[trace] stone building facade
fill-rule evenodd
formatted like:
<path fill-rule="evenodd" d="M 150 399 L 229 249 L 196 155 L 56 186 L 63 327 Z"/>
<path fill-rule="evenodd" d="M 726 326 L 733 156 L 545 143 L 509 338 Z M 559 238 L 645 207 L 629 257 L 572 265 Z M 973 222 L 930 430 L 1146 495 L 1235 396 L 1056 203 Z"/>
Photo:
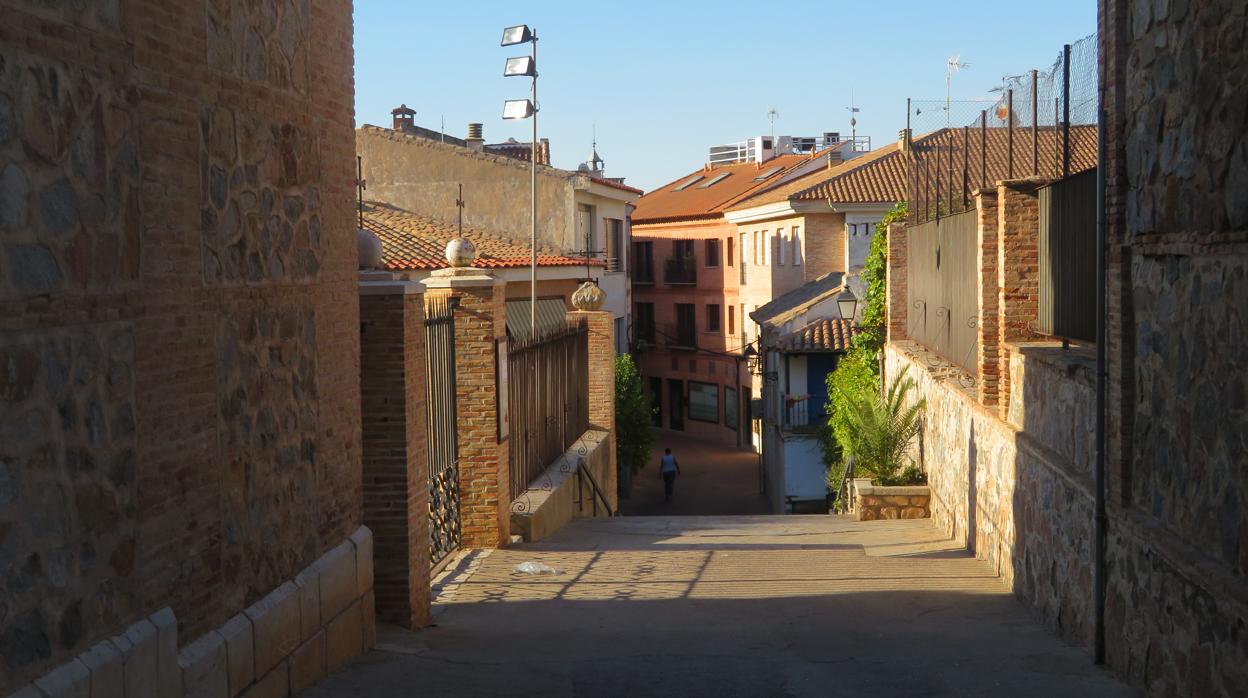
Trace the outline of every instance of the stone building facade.
<path fill-rule="evenodd" d="M 1135 3 L 1101 0 L 1099 21 L 1105 114 L 1106 328 L 1106 481 L 1104 659 L 1111 668 L 1152 695 L 1235 695 L 1248 685 L 1248 584 L 1248 473 L 1244 469 L 1247 369 L 1240 341 L 1246 330 L 1242 309 L 1248 302 L 1248 197 L 1248 129 L 1240 90 L 1248 65 L 1244 8 L 1234 3 Z M 963 373 L 906 336 L 906 229 L 890 229 L 888 375 L 907 370 L 930 405 L 919 452 L 932 486 L 932 515 L 980 557 L 993 561 L 1008 585 L 1054 630 L 1091 650 L 1097 643 L 1095 544 L 1097 348 L 1061 346 L 1036 336 L 1036 181 L 1017 181 L 977 193 L 979 247 L 978 352 L 975 376 Z"/>
<path fill-rule="evenodd" d="M 178 669 L 176 652 L 195 646 L 191 670 L 223 654 L 221 628 L 290 633 L 284 652 L 302 651 L 301 677 L 325 672 L 327 658 L 360 653 L 371 614 L 371 537 L 361 527 L 359 358 L 353 210 L 352 23 L 350 3 L 266 2 L 163 3 L 145 0 L 57 3 L 0 1 L 0 304 L 0 687 L 4 695 L 65 661 L 71 680 L 85 664 L 73 657 L 89 649 L 120 662 L 137 656 L 153 618 L 165 649 L 160 667 Z M 251 665 L 250 681 L 297 687 L 292 660 L 269 649 Z M 138 620 L 134 643 L 122 640 Z"/>

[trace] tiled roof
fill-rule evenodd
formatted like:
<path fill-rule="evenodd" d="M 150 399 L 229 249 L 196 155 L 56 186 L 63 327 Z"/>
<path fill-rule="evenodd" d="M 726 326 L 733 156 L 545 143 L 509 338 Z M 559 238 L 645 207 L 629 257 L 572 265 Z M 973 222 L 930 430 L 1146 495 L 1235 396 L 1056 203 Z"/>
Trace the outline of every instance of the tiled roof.
<path fill-rule="evenodd" d="M 841 292 L 845 274 L 840 271 L 832 271 L 824 274 L 796 288 L 773 299 L 749 314 L 749 317 L 759 324 L 780 324 L 798 311 L 802 310 L 819 301 Z"/>
<path fill-rule="evenodd" d="M 832 168 L 807 175 L 781 187 L 742 199 L 730 209 L 741 210 L 788 200 L 828 200 L 839 203 L 885 203 L 903 201 L 906 197 L 907 158 L 895 142 Z M 988 182 L 1009 178 L 1009 136 L 1005 128 L 989 128 L 984 135 L 988 154 L 986 170 Z M 1071 174 L 1078 173 L 1096 166 L 1096 135 L 1094 126 L 1071 126 Z M 913 144 L 915 151 L 922 154 L 938 146 L 953 146 L 959 154 L 964 135 L 961 129 L 941 129 L 915 138 Z M 1017 128 L 1014 135 L 1014 178 L 1030 175 L 1031 136 L 1029 129 Z M 1056 139 L 1061 134 L 1050 129 L 1038 132 L 1039 168 L 1041 176 L 1053 176 Z M 981 135 L 973 127 L 967 134 L 969 141 L 970 189 L 980 187 L 982 174 L 977 163 Z M 960 162 L 955 161 L 956 172 L 960 173 Z"/>
<path fill-rule="evenodd" d="M 782 351 L 790 353 L 824 352 L 839 352 L 849 349 L 851 335 L 857 331 L 852 325 L 851 320 L 839 319 L 822 319 L 816 320 L 799 329 L 785 335 L 779 339 L 778 348 Z"/>
<path fill-rule="evenodd" d="M 629 186 L 625 184 L 602 177 L 598 177 L 590 176 L 591 181 L 595 183 L 633 193 L 640 194 L 644 194 L 643 190 Z"/>
<path fill-rule="evenodd" d="M 775 189 L 744 199 L 733 206 L 731 210 L 741 210 L 792 199 L 801 200 L 833 198 L 836 202 L 849 203 L 894 202 L 905 199 L 906 164 L 895 142 L 830 168 L 815 172 Z"/>
<path fill-rule="evenodd" d="M 703 218 L 715 216 L 745 196 L 762 191 L 772 186 L 790 169 L 810 160 L 812 155 L 780 155 L 760 164 L 752 162 L 704 167 L 651 191 L 637 201 L 632 217 L 633 223 Z M 762 181 L 753 181 L 763 172 L 778 165 L 782 170 Z M 677 192 L 675 188 L 695 177 L 703 178 Z M 701 187 L 719 175 L 728 175 L 706 188 Z"/>
<path fill-rule="evenodd" d="M 380 202 L 366 202 L 364 210 L 364 228 L 378 235 L 382 243 L 382 267 L 396 271 L 441 269 L 449 266 L 445 259 L 445 245 L 458 234 L 456 227 L 433 219 L 426 218 Z M 529 267 L 531 255 L 530 247 L 522 241 L 509 239 L 471 227 L 465 227 L 463 235 L 477 246 L 477 257 L 471 266 L 481 268 Z M 586 260 L 556 254 L 539 245 L 537 266 L 586 266 Z M 603 266 L 602 260 L 589 260 L 590 266 Z"/>

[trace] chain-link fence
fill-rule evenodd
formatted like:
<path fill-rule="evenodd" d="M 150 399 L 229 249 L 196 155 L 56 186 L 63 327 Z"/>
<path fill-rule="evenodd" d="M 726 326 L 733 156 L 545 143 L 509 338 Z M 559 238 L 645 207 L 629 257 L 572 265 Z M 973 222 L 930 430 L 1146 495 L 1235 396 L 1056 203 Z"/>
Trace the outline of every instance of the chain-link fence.
<path fill-rule="evenodd" d="M 907 100 L 907 146 L 911 150 L 908 199 L 911 221 L 917 223 L 969 209 L 973 202 L 970 194 L 999 180 L 1032 177 L 1059 179 L 1096 167 L 1097 73 L 1097 36 L 1093 34 L 1064 47 L 1048 70 L 1035 70 L 1003 78 L 1001 85 L 991 89 L 996 99 L 975 101 L 929 100 Z"/>

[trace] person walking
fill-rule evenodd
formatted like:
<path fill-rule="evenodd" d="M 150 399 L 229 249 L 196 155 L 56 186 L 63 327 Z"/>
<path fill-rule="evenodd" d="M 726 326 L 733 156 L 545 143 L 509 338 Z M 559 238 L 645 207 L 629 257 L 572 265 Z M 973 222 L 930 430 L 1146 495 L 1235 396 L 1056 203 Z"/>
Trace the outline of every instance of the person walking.
<path fill-rule="evenodd" d="M 675 478 L 680 471 L 678 461 L 672 453 L 670 448 L 665 448 L 665 453 L 661 458 L 660 469 L 660 475 L 664 481 L 665 493 L 665 502 L 671 502 L 673 494 Z"/>

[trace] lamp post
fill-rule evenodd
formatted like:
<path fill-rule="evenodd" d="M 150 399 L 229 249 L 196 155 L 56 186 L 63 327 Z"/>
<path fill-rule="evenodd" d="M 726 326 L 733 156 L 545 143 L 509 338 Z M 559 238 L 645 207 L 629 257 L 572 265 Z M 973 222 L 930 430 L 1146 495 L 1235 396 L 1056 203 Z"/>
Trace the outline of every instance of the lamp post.
<path fill-rule="evenodd" d="M 536 208 L 536 173 L 538 144 L 537 137 L 537 85 L 536 50 L 538 38 L 536 31 L 524 24 L 505 28 L 499 45 L 504 47 L 526 43 L 531 45 L 531 55 L 508 58 L 505 65 L 504 76 L 531 76 L 531 99 L 519 100 L 507 100 L 504 106 L 503 119 L 532 119 L 531 164 L 531 280 L 530 327 L 531 337 L 536 336 L 536 269 L 537 265 L 536 240 L 537 213 Z"/>

